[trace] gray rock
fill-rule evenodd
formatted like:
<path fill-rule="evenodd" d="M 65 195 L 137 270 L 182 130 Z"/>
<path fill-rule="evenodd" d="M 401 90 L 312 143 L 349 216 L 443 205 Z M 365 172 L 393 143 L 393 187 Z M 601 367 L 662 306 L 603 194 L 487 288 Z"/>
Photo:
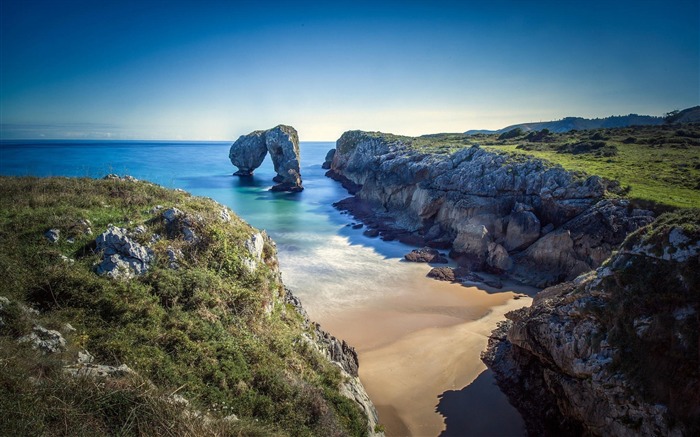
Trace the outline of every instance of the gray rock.
<path fill-rule="evenodd" d="M 152 252 L 129 237 L 127 229 L 110 226 L 107 231 L 97 237 L 96 240 L 97 250 L 102 252 L 102 261 L 97 267 L 97 274 L 104 275 L 116 279 L 128 279 L 146 272 L 153 257 Z"/>
<path fill-rule="evenodd" d="M 60 237 L 60 230 L 58 229 L 53 228 L 48 230 L 44 233 L 44 236 L 48 241 L 52 243 L 56 243 L 59 241 Z"/>
<path fill-rule="evenodd" d="M 0 327 L 4 327 L 5 323 L 2 316 L 5 310 L 10 304 L 10 300 L 4 296 L 0 296 Z"/>
<path fill-rule="evenodd" d="M 255 272 L 259 263 L 263 261 L 263 254 L 265 238 L 262 233 L 254 233 L 249 239 L 244 242 L 244 246 L 249 256 L 243 258 L 243 266 L 251 273 Z"/>
<path fill-rule="evenodd" d="M 482 282 L 486 285 L 496 289 L 501 289 L 503 288 L 503 284 L 501 280 L 497 279 L 487 279 Z"/>
<path fill-rule="evenodd" d="M 174 270 L 178 270 L 180 266 L 179 261 L 183 256 L 182 251 L 171 246 L 166 249 L 166 254 L 168 257 L 169 263 L 169 267 Z"/>
<path fill-rule="evenodd" d="M 300 168 L 300 158 L 298 134 L 292 126 L 279 125 L 271 129 L 264 131 L 255 131 L 247 135 L 242 136 L 231 146 L 229 157 L 233 165 L 240 169 L 234 175 L 243 176 L 251 176 L 254 170 L 260 166 L 268 152 L 270 154 L 276 174 L 273 180 L 278 183 L 270 189 L 276 191 L 289 191 L 294 192 L 303 190 Z"/>
<path fill-rule="evenodd" d="M 162 212 L 162 216 L 165 222 L 168 233 L 173 238 L 181 235 L 186 242 L 190 243 L 194 243 L 198 241 L 198 237 L 193 228 L 194 224 L 199 219 L 187 215 L 182 211 L 177 208 L 173 207 Z"/>
<path fill-rule="evenodd" d="M 162 216 L 166 223 L 169 225 L 174 223 L 181 218 L 184 217 L 184 213 L 177 208 L 173 207 L 166 210 L 162 212 Z"/>
<path fill-rule="evenodd" d="M 523 210 L 511 214 L 508 222 L 504 246 L 508 251 L 519 250 L 526 248 L 540 237 L 540 222 L 534 213 L 530 211 Z"/>
<path fill-rule="evenodd" d="M 31 333 L 18 339 L 19 343 L 30 343 L 32 348 L 47 353 L 55 353 L 63 351 L 66 345 L 66 341 L 60 332 L 47 329 L 41 326 L 34 326 Z"/>
<path fill-rule="evenodd" d="M 536 295 L 532 305 L 506 314 L 508 320 L 492 333 L 482 359 L 494 372 L 499 386 L 523 415 L 530 435 L 562 435 L 677 436 L 693 434 L 688 430 L 697 425 L 697 412 L 689 407 L 697 396 L 698 377 L 694 358 L 697 354 L 698 308 L 695 286 L 700 278 L 696 260 L 684 256 L 663 258 L 665 253 L 679 252 L 673 245 L 700 246 L 697 233 L 688 234 L 679 226 L 665 224 L 654 229 L 633 234 L 610 260 L 593 272 L 544 290 Z M 567 231 L 560 230 L 546 235 L 570 248 Z M 674 304 L 662 303 L 667 292 Z M 692 341 L 685 341 L 688 333 L 695 333 Z M 653 382 L 638 378 L 646 374 Z M 669 372 L 679 372 L 670 379 Z"/>
<path fill-rule="evenodd" d="M 532 285 L 574 275 L 585 265 L 587 270 L 597 267 L 629 233 L 650 221 L 653 215 L 647 211 L 636 211 L 620 200 L 604 200 L 606 189 L 615 185 L 597 176 L 583 177 L 536 159 L 517 160 L 476 147 L 463 148 L 451 155 L 425 154 L 412 147 L 400 137 L 350 130 L 338 139 L 328 175 L 340 182 L 375 214 L 376 222 L 389 215 L 399 227 L 435 244 L 451 241 L 455 260 L 475 268 L 499 265 L 497 269 L 515 273 L 524 282 Z M 550 246 L 550 257 L 569 258 L 568 271 L 552 272 L 550 262 L 543 271 L 520 253 L 557 228 L 569 231 L 573 246 L 563 246 L 561 254 L 555 256 L 556 247 Z M 500 244 L 508 256 L 489 247 L 491 242 Z M 373 221 L 370 215 L 364 222 Z"/>
<path fill-rule="evenodd" d="M 94 359 L 94 356 L 84 349 L 83 351 L 78 351 L 77 356 L 77 363 L 80 364 L 88 364 L 93 363 Z"/>
<path fill-rule="evenodd" d="M 277 173 L 275 180 L 278 184 L 272 187 L 273 191 L 303 191 L 300 169 L 300 158 L 298 134 L 294 128 L 290 126 L 280 125 L 267 131 L 265 135 L 265 142 L 273 162 L 274 169 Z"/>
<path fill-rule="evenodd" d="M 82 363 L 71 365 L 64 367 L 64 371 L 69 374 L 76 377 L 105 378 L 119 378 L 134 374 L 136 373 L 125 364 L 118 366 L 113 366 L 89 363 Z"/>
<path fill-rule="evenodd" d="M 102 179 L 107 180 L 115 180 L 125 182 L 123 181 L 134 182 L 138 182 L 138 179 L 134 178 L 135 177 L 128 175 L 124 175 L 126 176 L 122 177 L 116 174 L 108 174 Z"/>
<path fill-rule="evenodd" d="M 254 170 L 258 168 L 262 163 L 267 153 L 267 148 L 265 142 L 265 131 L 255 131 L 249 134 L 241 136 L 230 148 L 229 157 L 233 165 L 237 167 L 238 171 L 233 175 L 242 176 L 249 176 L 253 175 Z"/>
<path fill-rule="evenodd" d="M 491 242 L 488 246 L 488 257 L 486 262 L 491 268 L 496 270 L 499 272 L 506 272 L 512 268 L 512 261 L 507 250 L 499 244 Z"/>
<path fill-rule="evenodd" d="M 325 169 L 329 169 L 331 168 L 331 164 L 335 155 L 336 151 L 336 149 L 330 149 L 327 153 L 323 165 L 322 163 L 322 168 Z"/>
<path fill-rule="evenodd" d="M 466 256 L 474 269 L 480 269 L 486 262 L 488 255 L 488 249 L 491 242 L 491 238 L 487 229 L 484 225 L 468 223 L 460 227 L 456 238 L 453 243 L 453 250 L 459 256 Z"/>

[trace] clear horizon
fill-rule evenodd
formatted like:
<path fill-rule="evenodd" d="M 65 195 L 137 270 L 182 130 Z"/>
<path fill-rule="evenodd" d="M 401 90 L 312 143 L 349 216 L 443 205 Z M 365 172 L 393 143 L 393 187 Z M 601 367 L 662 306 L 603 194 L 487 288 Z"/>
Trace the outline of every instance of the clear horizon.
<path fill-rule="evenodd" d="M 700 6 L 697 1 L 634 1 L 573 3 L 544 1 L 532 4 L 513 1 L 475 2 L 336 2 L 329 4 L 270 2 L 260 5 L 225 2 L 158 1 L 97 4 L 80 0 L 61 2 L 4 0 L 0 6 L 0 139 L 81 139 L 231 141 L 251 131 L 288 123 L 298 129 L 301 141 L 335 141 L 344 131 L 356 129 L 411 135 L 499 128 L 518 123 L 555 120 L 570 116 L 597 118 L 634 113 L 655 116 L 700 104 Z"/>

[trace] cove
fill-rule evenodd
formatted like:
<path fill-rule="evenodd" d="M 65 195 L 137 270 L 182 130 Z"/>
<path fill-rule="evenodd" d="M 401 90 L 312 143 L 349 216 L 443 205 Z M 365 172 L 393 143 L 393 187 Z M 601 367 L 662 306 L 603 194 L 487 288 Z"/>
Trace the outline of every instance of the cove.
<path fill-rule="evenodd" d="M 332 203 L 349 196 L 339 183 L 325 177 L 321 166 L 327 151 L 336 145 L 331 142 L 301 142 L 301 169 L 305 190 L 300 193 L 269 192 L 275 172 L 268 157 L 252 178 L 240 178 L 230 175 L 236 170 L 227 159 L 230 142 L 100 141 L 2 141 L 0 145 L 0 175 L 100 177 L 110 173 L 127 174 L 172 188 L 179 188 L 200 196 L 210 197 L 231 208 L 253 226 L 266 230 L 277 243 L 284 281 L 301 299 L 312 318 L 337 337 L 345 339 L 357 349 L 360 359 L 360 376 L 378 409 L 388 435 L 524 435 L 522 420 L 493 383 L 479 358 L 491 330 L 506 311 L 530 304 L 530 298 L 515 300 L 513 291 L 531 294 L 532 290 L 522 289 L 506 284 L 504 291 L 442 283 L 425 277 L 431 266 L 402 262 L 401 257 L 413 248 L 400 243 L 369 238 L 350 225 L 356 221 L 334 209 Z"/>

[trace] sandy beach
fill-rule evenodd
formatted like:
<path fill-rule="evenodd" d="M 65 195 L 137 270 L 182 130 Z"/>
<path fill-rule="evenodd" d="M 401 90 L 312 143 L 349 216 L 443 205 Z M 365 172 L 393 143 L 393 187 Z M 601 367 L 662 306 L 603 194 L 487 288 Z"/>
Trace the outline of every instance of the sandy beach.
<path fill-rule="evenodd" d="M 430 265 L 396 262 L 395 268 L 402 272 L 394 284 L 379 284 L 374 281 L 372 287 L 382 286 L 392 291 L 384 294 L 367 291 L 371 298 L 359 301 L 353 306 L 331 310 L 310 296 L 303 300 L 312 318 L 334 335 L 346 340 L 357 349 L 360 361 L 360 377 L 377 409 L 388 436 L 437 436 L 446 430 L 446 418 L 437 411 L 442 395 L 467 388 L 486 368 L 479 358 L 490 333 L 506 312 L 531 304 L 531 297 L 522 297 L 522 293 L 533 295 L 535 289 L 505 284 L 503 289 L 497 290 L 482 285 L 467 287 L 426 278 Z"/>

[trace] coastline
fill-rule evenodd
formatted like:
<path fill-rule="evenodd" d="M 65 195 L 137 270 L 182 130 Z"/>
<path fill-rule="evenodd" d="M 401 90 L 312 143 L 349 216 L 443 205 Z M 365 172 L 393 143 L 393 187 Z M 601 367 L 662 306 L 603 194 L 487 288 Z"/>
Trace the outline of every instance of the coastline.
<path fill-rule="evenodd" d="M 405 280 L 394 286 L 394 292 L 384 295 L 375 295 L 354 306 L 332 311 L 322 310 L 323 302 L 308 294 L 302 298 L 309 313 L 324 329 L 354 345 L 360 362 L 359 376 L 378 411 L 380 423 L 386 426 L 386 435 L 438 435 L 446 429 L 446 419 L 437 410 L 441 395 L 449 391 L 462 390 L 479 377 L 486 368 L 480 358 L 480 353 L 486 348 L 488 337 L 506 312 L 530 305 L 531 297 L 513 297 L 536 292 L 533 288 L 509 284 L 497 292 L 487 287 L 466 286 L 438 281 L 424 277 L 430 268 L 428 264 L 415 264 L 396 261 L 394 268 L 401 269 Z M 495 384 L 485 389 L 499 391 Z"/>

